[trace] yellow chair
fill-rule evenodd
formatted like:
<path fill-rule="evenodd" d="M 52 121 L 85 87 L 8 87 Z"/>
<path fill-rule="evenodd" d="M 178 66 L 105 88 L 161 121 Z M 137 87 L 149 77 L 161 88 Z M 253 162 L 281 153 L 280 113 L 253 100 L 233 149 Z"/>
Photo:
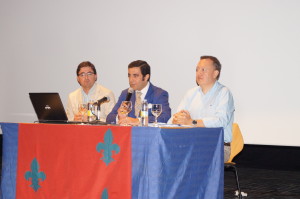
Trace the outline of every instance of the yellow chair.
<path fill-rule="evenodd" d="M 241 133 L 240 129 L 237 123 L 235 123 L 233 124 L 232 133 L 231 152 L 231 153 L 230 157 L 228 161 L 224 163 L 224 167 L 227 171 L 229 169 L 234 171 L 235 173 L 236 182 L 238 191 L 238 195 L 240 199 L 242 198 L 241 192 L 239 184 L 238 175 L 236 164 L 237 163 L 232 162 L 233 158 L 242 151 L 242 150 L 244 146 L 244 142 L 243 137 Z"/>

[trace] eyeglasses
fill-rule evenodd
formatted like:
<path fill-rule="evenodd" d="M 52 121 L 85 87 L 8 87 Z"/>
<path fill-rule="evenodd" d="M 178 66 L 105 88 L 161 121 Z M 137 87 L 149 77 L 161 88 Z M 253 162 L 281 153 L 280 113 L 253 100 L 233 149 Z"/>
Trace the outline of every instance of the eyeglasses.
<path fill-rule="evenodd" d="M 93 72 L 89 72 L 87 73 L 82 73 L 77 76 L 83 77 L 87 77 L 85 76 L 90 77 L 95 74 Z"/>

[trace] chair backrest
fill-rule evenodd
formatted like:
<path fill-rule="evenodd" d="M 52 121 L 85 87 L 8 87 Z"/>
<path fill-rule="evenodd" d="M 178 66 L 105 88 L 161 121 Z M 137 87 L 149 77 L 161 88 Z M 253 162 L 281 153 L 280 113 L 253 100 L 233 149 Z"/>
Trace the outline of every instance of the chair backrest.
<path fill-rule="evenodd" d="M 231 154 L 229 160 L 226 162 L 232 162 L 232 160 L 237 154 L 241 152 L 244 146 L 244 142 L 242 134 L 239 127 L 237 123 L 233 123 L 232 131 L 232 135 L 231 150 Z"/>

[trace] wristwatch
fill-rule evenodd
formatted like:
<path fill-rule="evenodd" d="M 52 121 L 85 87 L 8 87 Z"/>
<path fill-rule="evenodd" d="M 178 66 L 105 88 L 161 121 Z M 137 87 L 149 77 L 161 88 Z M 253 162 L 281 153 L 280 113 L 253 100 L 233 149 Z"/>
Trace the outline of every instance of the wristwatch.
<path fill-rule="evenodd" d="M 193 125 L 197 125 L 197 120 L 193 120 L 192 123 Z"/>

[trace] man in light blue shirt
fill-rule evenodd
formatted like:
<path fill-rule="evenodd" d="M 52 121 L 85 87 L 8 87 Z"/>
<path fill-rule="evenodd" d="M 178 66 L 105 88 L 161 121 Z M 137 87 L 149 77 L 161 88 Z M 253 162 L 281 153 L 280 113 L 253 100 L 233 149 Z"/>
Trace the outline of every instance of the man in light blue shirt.
<path fill-rule="evenodd" d="M 173 124 L 190 125 L 201 127 L 224 127 L 224 161 L 226 162 L 230 156 L 230 143 L 232 139 L 232 127 L 234 116 L 234 102 L 233 97 L 229 89 L 218 82 L 221 70 L 221 65 L 218 59 L 212 56 L 202 56 L 196 68 L 196 81 L 198 86 L 191 89 L 186 93 L 177 110 L 178 112 L 173 115 L 172 122 Z"/>

